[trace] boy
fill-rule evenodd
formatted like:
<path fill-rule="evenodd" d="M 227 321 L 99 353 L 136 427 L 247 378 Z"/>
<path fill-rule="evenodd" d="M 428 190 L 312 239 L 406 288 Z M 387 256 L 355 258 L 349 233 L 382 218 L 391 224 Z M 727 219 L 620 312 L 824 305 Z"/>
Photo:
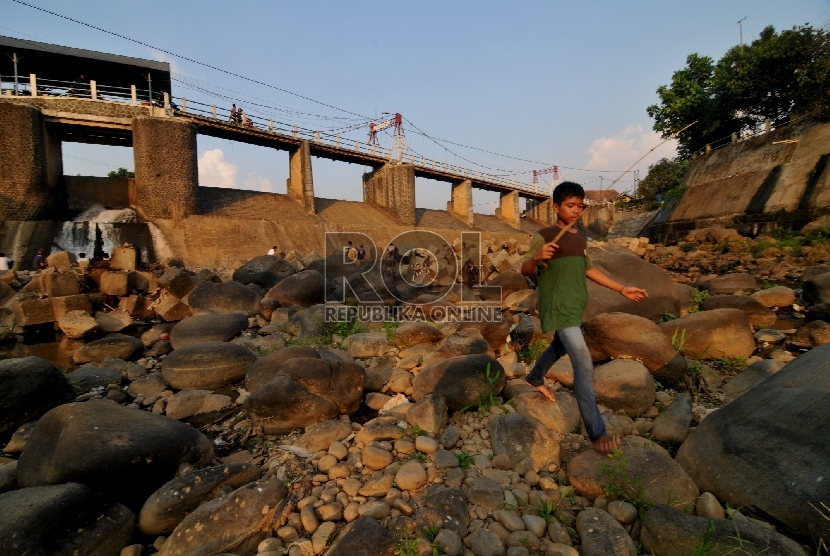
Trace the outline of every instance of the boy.
<path fill-rule="evenodd" d="M 592 360 L 580 329 L 582 317 L 588 301 L 586 277 L 599 284 L 609 288 L 634 301 L 640 301 L 647 296 L 646 290 L 620 284 L 593 267 L 586 252 L 587 238 L 575 229 L 568 230 L 556 244 L 552 241 L 564 227 L 577 221 L 584 210 L 584 189 L 574 182 L 563 182 L 554 189 L 552 199 L 557 218 L 556 225 L 541 230 L 533 236 L 529 250 L 524 257 L 522 272 L 525 276 L 538 274 L 539 311 L 543 332 L 555 331 L 553 342 L 542 354 L 525 380 L 552 402 L 556 401 L 551 391 L 544 385 L 544 377 L 551 366 L 564 354 L 568 354 L 574 369 L 574 390 L 581 415 L 594 449 L 603 454 L 611 453 L 617 446 L 617 439 L 608 436 L 597 405 L 591 383 Z"/>

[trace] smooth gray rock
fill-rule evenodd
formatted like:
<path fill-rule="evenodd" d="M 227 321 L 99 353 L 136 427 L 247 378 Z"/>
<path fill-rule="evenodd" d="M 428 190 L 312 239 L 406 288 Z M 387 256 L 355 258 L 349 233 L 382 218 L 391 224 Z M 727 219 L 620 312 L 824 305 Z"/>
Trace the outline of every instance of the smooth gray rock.
<path fill-rule="evenodd" d="M 326 285 L 322 274 L 313 270 L 306 270 L 299 273 L 288 276 L 272 287 L 263 300 L 263 304 L 273 300 L 278 302 L 279 306 L 286 307 L 295 306 L 308 307 L 325 302 Z"/>
<path fill-rule="evenodd" d="M 290 263 L 279 257 L 268 255 L 264 255 L 255 258 L 245 264 L 234 272 L 232 279 L 243 284 L 253 283 L 269 290 L 282 280 L 296 273 L 296 271 Z"/>
<path fill-rule="evenodd" d="M 277 376 L 279 374 L 281 366 L 290 359 L 303 358 L 307 358 L 320 359 L 320 354 L 315 349 L 309 346 L 288 346 L 278 350 L 256 361 L 248 370 L 245 377 L 245 383 L 246 389 L 250 392 L 256 391 L 260 387 Z"/>
<path fill-rule="evenodd" d="M 188 317 L 174 325 L 170 334 L 170 341 L 173 349 L 179 349 L 188 345 L 209 341 L 219 341 L 226 342 L 231 340 L 248 327 L 248 319 L 245 313 L 238 313 L 203 313 Z"/>
<path fill-rule="evenodd" d="M 126 361 L 131 359 L 142 351 L 143 345 L 140 339 L 125 335 L 119 334 L 112 334 L 104 338 L 99 339 L 84 345 L 77 349 L 73 354 L 73 360 L 77 363 L 100 362 L 108 358 L 115 358 L 122 359 Z"/>
<path fill-rule="evenodd" d="M 9 359 L 0 362 L 0 443 L 4 444 L 18 427 L 39 417 L 54 407 L 72 400 L 75 395 L 73 390 L 60 370 L 50 362 L 35 356 Z"/>
<path fill-rule="evenodd" d="M 830 344 L 813 349 L 789 363 L 785 367 L 732 402 L 710 415 L 690 433 L 678 451 L 676 460 L 689 474 L 703 491 L 711 492 L 720 500 L 776 520 L 806 536 L 830 539 L 830 522 L 809 505 L 817 500 L 830 500 L 830 445 L 827 441 L 827 425 L 830 421 Z"/>
<path fill-rule="evenodd" d="M 681 443 L 685 439 L 693 420 L 692 407 L 692 399 L 688 394 L 682 393 L 676 393 L 669 408 L 655 418 L 650 433 L 657 440 L 665 442 Z"/>
<path fill-rule="evenodd" d="M 204 342 L 188 345 L 175 351 L 166 357 L 162 364 L 162 372 L 165 382 L 174 388 L 183 389 L 204 389 L 213 390 L 242 380 L 251 366 L 257 361 L 256 355 L 246 348 L 232 343 L 224 342 Z"/>
<path fill-rule="evenodd" d="M 441 394 L 447 401 L 449 410 L 456 411 L 466 406 L 478 406 L 483 396 L 497 396 L 503 388 L 506 381 L 504 370 L 499 362 L 485 354 L 473 354 L 456 356 L 436 362 L 422 370 L 415 378 L 413 382 L 414 397 L 416 401 L 431 393 Z M 487 368 L 492 384 L 488 381 Z"/>
<path fill-rule="evenodd" d="M 531 458 L 533 462 L 533 469 L 537 471 L 545 468 L 550 464 L 559 464 L 559 453 L 560 449 L 558 435 L 553 431 L 549 430 L 537 420 L 515 413 L 512 413 L 490 420 L 489 430 L 492 448 L 494 455 L 506 455 L 514 466 L 526 458 Z"/>
<path fill-rule="evenodd" d="M 235 281 L 217 284 L 209 281 L 200 284 L 189 293 L 187 299 L 188 305 L 195 310 L 207 310 L 219 313 L 232 313 L 241 311 L 248 316 L 255 316 L 260 312 L 262 296 L 253 289 Z"/>
<path fill-rule="evenodd" d="M 122 376 L 120 372 L 112 368 L 92 367 L 82 367 L 66 375 L 67 380 L 74 389 L 79 393 L 87 392 L 97 387 L 105 387 L 109 384 L 120 384 L 122 380 Z"/>
<path fill-rule="evenodd" d="M 326 554 L 326 556 L 394 556 L 397 544 L 392 533 L 383 527 L 374 519 L 370 517 L 360 517 L 341 531 L 336 541 Z"/>
<path fill-rule="evenodd" d="M 621 524 L 605 511 L 597 508 L 586 508 L 579 512 L 576 521 L 576 528 L 580 538 L 583 556 L 635 556 L 639 553 L 633 541 Z"/>

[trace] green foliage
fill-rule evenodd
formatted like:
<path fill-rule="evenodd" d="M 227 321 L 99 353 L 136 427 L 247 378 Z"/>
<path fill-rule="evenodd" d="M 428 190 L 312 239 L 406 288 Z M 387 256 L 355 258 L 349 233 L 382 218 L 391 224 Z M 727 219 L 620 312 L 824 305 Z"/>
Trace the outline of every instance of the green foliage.
<path fill-rule="evenodd" d="M 669 191 L 674 191 L 680 188 L 680 185 L 688 167 L 688 161 L 686 160 L 663 158 L 654 164 L 649 166 L 648 174 L 644 179 L 640 181 L 637 191 L 637 195 L 645 201 L 648 208 L 656 208 L 659 204 L 657 198 L 659 193 L 665 198 Z"/>
<path fill-rule="evenodd" d="M 465 469 L 470 469 L 473 464 L 473 459 L 471 455 L 465 450 L 461 450 L 460 452 L 456 453 L 459 463 L 460 468 Z"/>
<path fill-rule="evenodd" d="M 557 506 L 556 502 L 552 500 L 548 500 L 546 501 L 542 501 L 537 508 L 537 515 L 543 518 L 547 523 L 551 523 L 552 521 L 556 520 Z"/>
<path fill-rule="evenodd" d="M 432 524 L 423 528 L 422 532 L 425 538 L 431 543 L 433 543 L 440 532 L 441 529 L 439 525 Z"/>
<path fill-rule="evenodd" d="M 825 86 L 830 79 L 830 36 L 826 30 L 804 25 L 777 33 L 772 26 L 765 27 L 758 39 L 748 45 L 732 47 L 717 63 L 712 58 L 695 53 L 688 56 L 685 67 L 672 75 L 671 84 L 658 87 L 659 103 L 647 107 L 647 113 L 655 120 L 654 127 L 665 139 L 696 120 L 697 124 L 680 134 L 678 150 L 680 158 L 686 159 L 707 145 L 729 140 L 729 135 L 758 129 L 766 118 L 778 125 L 786 123 L 791 114 L 826 109 L 830 104 L 830 90 Z"/>
<path fill-rule="evenodd" d="M 419 436 L 429 436 L 428 432 L 420 428 L 420 426 L 416 423 L 404 430 L 404 435 L 409 437 L 413 439 Z"/>
<path fill-rule="evenodd" d="M 498 405 L 499 403 L 496 397 L 497 392 L 495 386 L 501 375 L 501 371 L 497 370 L 495 372 L 491 371 L 491 365 L 488 363 L 485 370 L 485 376 L 488 384 L 487 391 L 479 394 L 478 408 L 480 413 L 487 412 L 494 406 Z M 472 407 L 472 404 L 460 408 L 456 414 L 462 414 Z"/>
<path fill-rule="evenodd" d="M 531 364 L 537 360 L 549 345 L 547 341 L 542 339 L 525 346 L 519 353 L 519 360 L 524 363 Z"/>
<path fill-rule="evenodd" d="M 709 362 L 711 366 L 719 370 L 740 371 L 747 367 L 747 358 L 739 356 L 728 356 L 718 359 L 714 359 Z"/>
<path fill-rule="evenodd" d="M 394 552 L 394 556 L 419 556 L 418 547 L 419 543 L 418 539 L 411 534 L 404 526 L 397 526 L 395 534 L 395 540 L 397 545 Z"/>
<path fill-rule="evenodd" d="M 285 342 L 285 346 L 300 345 L 310 345 L 314 343 L 313 339 L 308 338 L 306 339 L 291 338 Z M 259 353 L 259 351 L 256 352 Z"/>
<path fill-rule="evenodd" d="M 390 342 L 393 340 L 396 329 L 401 326 L 402 323 L 397 321 L 384 321 L 382 326 L 384 331 L 387 335 L 387 337 Z"/>
<path fill-rule="evenodd" d="M 347 321 L 339 321 L 330 326 L 324 328 L 317 341 L 322 344 L 331 344 L 335 335 L 339 336 L 344 339 L 349 336 L 359 333 L 366 332 L 367 328 L 359 321 L 356 320 L 351 323 Z"/>
<path fill-rule="evenodd" d="M 682 353 L 683 349 L 685 345 L 688 340 L 685 327 L 683 330 L 675 329 L 671 339 L 671 344 L 677 351 Z"/>
<path fill-rule="evenodd" d="M 607 456 L 611 463 L 605 462 L 600 463 L 600 473 L 609 479 L 609 483 L 603 490 L 608 497 L 627 501 L 636 507 L 641 520 L 645 512 L 656 503 L 645 495 L 645 487 L 642 476 L 630 477 L 625 471 L 628 461 L 624 458 L 621 450 L 617 449 Z"/>
<path fill-rule="evenodd" d="M 661 313 L 661 317 L 659 321 L 659 323 L 669 322 L 669 321 L 677 319 L 678 317 L 672 313 L 667 311 L 665 311 Z"/>
<path fill-rule="evenodd" d="M 684 253 L 688 253 L 694 250 L 696 246 L 695 243 L 684 243 L 679 246 L 680 250 Z"/>
<path fill-rule="evenodd" d="M 694 313 L 699 312 L 701 304 L 710 296 L 709 290 L 702 290 L 695 288 L 692 292 L 690 297 L 690 301 L 691 305 L 689 312 Z"/>
<path fill-rule="evenodd" d="M 423 452 L 417 451 L 413 453 L 413 459 L 421 463 L 425 463 L 427 460 L 427 456 Z"/>
<path fill-rule="evenodd" d="M 135 174 L 133 171 L 129 171 L 125 168 L 119 166 L 118 170 L 109 172 L 108 175 L 109 178 L 135 178 Z"/>

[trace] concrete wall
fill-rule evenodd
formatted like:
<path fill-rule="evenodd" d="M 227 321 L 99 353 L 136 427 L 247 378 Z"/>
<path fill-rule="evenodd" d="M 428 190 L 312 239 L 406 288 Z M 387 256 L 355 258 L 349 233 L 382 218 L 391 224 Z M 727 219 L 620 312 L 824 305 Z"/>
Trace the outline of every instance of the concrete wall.
<path fill-rule="evenodd" d="M 746 233 L 755 233 L 778 225 L 797 226 L 830 209 L 830 173 L 826 168 L 830 153 L 830 124 L 816 119 L 806 119 L 764 135 L 736 143 L 694 159 L 684 181 L 687 190 L 674 209 L 660 216 L 659 223 L 652 228 L 652 235 L 665 237 L 691 229 L 715 225 L 735 227 Z"/>
<path fill-rule="evenodd" d="M 133 145 L 135 163 L 136 207 L 140 214 L 147 219 L 169 218 L 189 216 L 197 213 L 197 196 L 198 182 L 196 126 L 190 123 L 164 118 L 143 116 L 132 119 Z"/>
<path fill-rule="evenodd" d="M 79 114 L 85 116 L 97 116 L 109 118 L 122 118 L 129 119 L 150 113 L 150 108 L 146 106 L 134 105 L 121 102 L 107 101 L 94 101 L 90 99 L 50 97 L 3 97 L 1 102 L 34 106 L 38 107 L 50 114 L 58 115 L 62 114 Z"/>
<path fill-rule="evenodd" d="M 109 209 L 120 209 L 129 207 L 135 200 L 131 201 L 131 193 L 135 196 L 135 178 L 114 178 L 90 176 L 64 176 L 68 208 L 72 211 L 81 212 L 95 205 L 101 205 Z"/>
<path fill-rule="evenodd" d="M 60 143 L 46 128 L 40 111 L 36 106 L 0 101 L 0 220 L 37 220 L 54 215 L 60 207 L 59 187 L 61 182 Z"/>
<path fill-rule="evenodd" d="M 415 192 L 415 185 L 414 166 L 410 164 L 389 163 L 363 176 L 365 201 L 390 211 L 395 215 L 400 224 L 412 226 L 416 225 Z"/>

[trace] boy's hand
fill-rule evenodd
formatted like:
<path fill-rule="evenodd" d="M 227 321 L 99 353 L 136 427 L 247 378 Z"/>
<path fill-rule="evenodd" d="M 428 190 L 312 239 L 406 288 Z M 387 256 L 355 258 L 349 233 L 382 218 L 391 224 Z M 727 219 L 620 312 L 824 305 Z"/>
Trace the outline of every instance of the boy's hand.
<path fill-rule="evenodd" d="M 552 258 L 556 249 L 558 249 L 558 244 L 550 242 L 543 245 L 542 247 L 533 258 L 538 264 L 544 268 L 547 268 L 547 264 L 544 262 Z"/>
<path fill-rule="evenodd" d="M 641 301 L 648 296 L 647 290 L 631 286 L 625 286 L 619 291 L 623 296 L 633 301 L 637 302 Z"/>

